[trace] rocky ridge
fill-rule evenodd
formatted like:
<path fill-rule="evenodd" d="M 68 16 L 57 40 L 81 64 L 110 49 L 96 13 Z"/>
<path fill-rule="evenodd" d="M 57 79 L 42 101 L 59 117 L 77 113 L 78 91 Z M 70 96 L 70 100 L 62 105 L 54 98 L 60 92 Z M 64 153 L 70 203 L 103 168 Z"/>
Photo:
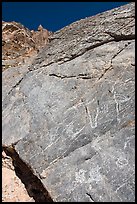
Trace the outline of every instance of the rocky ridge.
<path fill-rule="evenodd" d="M 135 163 L 134 159 L 135 153 L 134 139 L 135 131 L 135 43 L 135 3 L 130 3 L 126 5 L 76 22 L 54 33 L 49 39 L 49 43 L 45 48 L 41 49 L 28 68 L 24 63 L 24 68 L 14 67 L 3 72 L 3 136 L 2 140 L 5 153 L 12 158 L 16 173 L 24 184 L 29 194 L 38 202 L 87 202 L 135 202 Z"/>
<path fill-rule="evenodd" d="M 2 70 L 4 70 L 10 67 L 20 66 L 25 63 L 29 63 L 30 64 L 35 56 L 36 56 L 40 49 L 48 43 L 48 37 L 53 33 L 44 28 L 40 25 L 38 28 L 38 31 L 30 30 L 19 23 L 12 21 L 14 22 L 8 22 L 2 21 Z M 33 58 L 30 60 L 31 56 Z"/>

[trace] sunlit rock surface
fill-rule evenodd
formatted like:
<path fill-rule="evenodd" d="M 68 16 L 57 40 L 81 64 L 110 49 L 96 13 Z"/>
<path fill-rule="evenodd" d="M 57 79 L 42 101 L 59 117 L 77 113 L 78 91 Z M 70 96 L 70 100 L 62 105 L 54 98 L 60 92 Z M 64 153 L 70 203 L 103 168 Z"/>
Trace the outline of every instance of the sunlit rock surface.
<path fill-rule="evenodd" d="M 126 5 L 76 22 L 54 33 L 49 40 L 50 42 L 47 46 L 40 51 L 30 66 L 19 70 L 19 74 L 14 81 L 13 75 L 17 72 L 16 68 L 7 70 L 3 72 L 3 89 L 7 90 L 3 96 L 3 136 L 2 140 L 5 148 L 11 145 L 19 156 L 21 160 L 31 167 L 33 173 L 41 182 L 54 202 L 73 202 L 135 202 L 135 186 L 134 182 L 135 178 L 135 137 L 135 68 L 135 4 L 131 3 Z M 9 82 L 5 83 L 7 77 Z"/>

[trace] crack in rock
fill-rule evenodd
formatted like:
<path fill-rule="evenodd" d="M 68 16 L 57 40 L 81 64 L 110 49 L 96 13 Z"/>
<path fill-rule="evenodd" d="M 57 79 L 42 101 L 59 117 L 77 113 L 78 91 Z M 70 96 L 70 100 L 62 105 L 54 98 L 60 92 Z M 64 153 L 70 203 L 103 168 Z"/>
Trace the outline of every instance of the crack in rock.
<path fill-rule="evenodd" d="M 114 55 L 111 59 L 110 66 L 106 68 L 102 74 L 98 79 L 99 80 L 105 75 L 107 71 L 113 69 L 112 62 L 113 64 L 112 60 L 113 62 L 113 59 L 117 57 L 130 43 L 131 45 L 131 42 L 128 42 L 128 44 L 124 44 L 126 45 L 115 54 Z"/>
<path fill-rule="evenodd" d="M 19 85 L 20 85 L 20 84 L 22 81 L 26 76 L 29 72 L 28 70 L 23 76 L 11 89 L 7 94 L 7 96 L 10 95 L 10 94 L 13 90 L 15 88 Z"/>
<path fill-rule="evenodd" d="M 29 71 L 33 71 L 41 68 L 46 67 L 54 63 L 56 63 L 61 62 L 58 64 L 64 64 L 64 63 L 72 60 L 84 54 L 88 51 L 98 47 L 102 45 L 106 44 L 110 42 L 116 42 L 123 41 L 134 40 L 135 38 L 135 34 L 131 34 L 127 35 L 120 33 L 122 34 L 117 34 L 110 31 L 104 31 L 104 33 L 108 34 L 111 38 L 104 40 L 95 44 L 82 49 L 79 53 L 71 55 L 72 56 L 67 56 L 63 58 L 59 58 L 44 65 L 40 66 L 40 68 L 34 67 L 32 63 L 32 65 L 29 69 Z"/>
<path fill-rule="evenodd" d="M 53 74 L 49 74 L 49 76 L 52 76 L 63 79 L 66 78 L 71 78 L 84 79 L 91 79 L 91 76 L 87 74 L 78 74 L 78 76 L 74 75 L 66 76 L 68 75 L 63 75 L 52 73 Z"/>
<path fill-rule="evenodd" d="M 105 40 L 102 42 L 100 42 L 94 45 L 92 45 L 84 49 L 83 52 L 82 52 L 74 57 L 70 58 L 72 59 L 66 60 L 69 61 L 84 54 L 86 52 L 90 50 L 98 47 L 102 45 L 106 44 L 110 42 L 114 42 L 112 41 L 118 42 L 124 40 L 122 41 L 133 40 L 135 39 L 135 34 L 127 35 L 122 35 L 124 34 L 119 35 L 115 34 L 114 36 L 111 32 L 109 32 L 110 37 L 112 37 L 113 37 L 113 39 L 109 39 Z M 111 36 L 110 33 L 111 33 L 113 35 Z M 106 33 L 108 33 L 107 31 Z"/>
<path fill-rule="evenodd" d="M 110 35 L 110 37 L 114 38 L 114 41 L 119 42 L 117 41 L 126 40 L 131 40 L 135 39 L 135 34 L 131 34 L 127 35 L 120 33 L 122 34 L 117 34 L 110 31 L 105 31 L 106 34 Z"/>
<path fill-rule="evenodd" d="M 35 175 L 34 174 L 34 173 L 30 166 L 27 164 L 20 158 L 18 153 L 16 152 L 15 147 L 14 145 L 7 146 L 3 145 L 2 148 L 6 155 L 12 158 L 12 162 L 15 170 L 15 172 L 18 177 L 22 182 L 24 184 L 27 191 L 29 195 L 29 196 L 34 198 L 35 202 L 54 202 L 51 197 L 49 193 L 43 185 L 39 178 Z"/>
<path fill-rule="evenodd" d="M 91 195 L 88 193 L 85 194 L 88 195 L 93 203 L 94 202 L 95 202 Z"/>

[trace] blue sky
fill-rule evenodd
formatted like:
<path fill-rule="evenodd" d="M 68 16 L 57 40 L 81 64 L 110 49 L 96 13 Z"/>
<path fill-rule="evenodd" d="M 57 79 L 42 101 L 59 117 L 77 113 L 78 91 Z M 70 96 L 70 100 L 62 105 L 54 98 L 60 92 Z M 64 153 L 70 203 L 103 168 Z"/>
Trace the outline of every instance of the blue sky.
<path fill-rule="evenodd" d="M 38 26 L 41 24 L 42 26 L 50 31 L 56 31 L 70 24 L 71 23 L 86 17 L 92 16 L 98 13 L 100 13 L 107 10 L 127 4 L 129 2 L 2 2 L 2 20 L 7 21 L 14 21 L 19 22 L 31 30 L 37 30 Z"/>

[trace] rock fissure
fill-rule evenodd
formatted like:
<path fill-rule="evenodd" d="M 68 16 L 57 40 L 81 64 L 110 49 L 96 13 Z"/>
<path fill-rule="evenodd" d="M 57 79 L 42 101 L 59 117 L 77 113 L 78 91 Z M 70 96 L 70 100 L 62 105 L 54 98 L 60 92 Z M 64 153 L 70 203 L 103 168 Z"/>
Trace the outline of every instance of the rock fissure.
<path fill-rule="evenodd" d="M 93 203 L 94 202 L 95 202 L 91 195 L 88 193 L 85 194 L 88 195 Z"/>
<path fill-rule="evenodd" d="M 111 65 L 107 67 L 98 79 L 99 80 L 106 74 L 108 70 L 112 70 L 113 68 L 113 59 L 117 57 L 130 43 L 131 45 L 131 42 L 128 42 L 128 44 L 124 44 L 126 45 L 122 48 L 115 54 L 113 56 L 111 59 L 110 64 Z"/>
<path fill-rule="evenodd" d="M 122 40 L 134 40 L 135 38 L 135 34 L 131 34 L 127 35 L 120 33 L 122 34 L 118 34 L 110 31 L 106 31 L 104 32 L 114 38 L 114 41 L 118 42 Z"/>
<path fill-rule="evenodd" d="M 77 76 L 75 75 L 69 75 L 71 76 L 67 75 L 69 76 L 65 75 L 56 74 L 52 73 L 54 74 L 49 74 L 49 76 L 52 76 L 63 79 L 65 78 L 69 78 L 67 79 L 71 78 L 82 79 L 91 79 L 91 76 L 86 74 L 78 74 Z"/>
<path fill-rule="evenodd" d="M 126 41 L 130 40 L 134 40 L 135 38 L 135 34 L 131 34 L 127 35 L 123 34 L 118 34 L 108 31 L 103 32 L 107 34 L 111 37 L 111 38 L 97 43 L 93 45 L 87 47 L 82 50 L 77 54 L 74 54 L 70 56 L 66 56 L 63 58 L 59 58 L 54 61 L 52 61 L 44 65 L 40 66 L 40 68 L 35 68 L 34 70 L 33 65 L 29 68 L 29 71 L 33 71 L 41 68 L 46 67 L 54 63 L 56 63 L 61 62 L 58 64 L 63 64 L 76 58 L 83 55 L 84 54 L 88 51 L 98 47 L 105 44 L 112 42 Z"/>
<path fill-rule="evenodd" d="M 135 34 L 131 35 L 133 34 L 129 35 L 125 35 L 121 34 L 121 35 L 114 34 L 110 32 L 106 31 L 105 33 L 109 34 L 111 38 L 112 37 L 114 38 L 112 39 L 108 39 L 102 42 L 97 43 L 94 45 L 92 45 L 84 49 L 78 54 L 73 55 L 73 56 L 61 63 L 59 64 L 63 64 L 65 62 L 70 61 L 76 58 L 77 57 L 81 56 L 82 55 L 86 53 L 84 52 L 86 52 L 93 49 L 105 44 L 107 44 L 107 43 L 115 41 L 115 42 L 124 41 L 131 40 L 135 39 Z M 61 61 L 63 59 L 59 59 L 55 62 Z"/>
<path fill-rule="evenodd" d="M 76 76 L 77 75 L 73 75 L 67 76 L 68 75 L 63 75 L 52 73 L 53 74 L 49 74 L 49 76 L 52 76 L 63 79 L 66 78 L 75 78 L 80 79 L 78 78 L 83 79 L 90 79 L 93 78 L 89 75 L 85 74 L 79 74 Z M 99 80 L 104 76 L 107 71 L 112 69 L 113 68 L 112 63 L 113 59 L 119 55 L 117 54 L 120 54 L 130 43 L 129 41 L 128 44 L 124 44 L 126 45 L 115 54 L 114 55 L 111 59 L 110 66 L 105 69 L 103 73 L 99 78 L 98 80 Z"/>
<path fill-rule="evenodd" d="M 7 96 L 11 94 L 11 93 L 14 89 L 15 88 L 20 85 L 20 84 L 29 72 L 30 71 L 26 72 L 20 80 L 13 86 L 7 94 Z"/>
<path fill-rule="evenodd" d="M 14 145 L 7 146 L 3 145 L 2 148 L 2 149 L 6 154 L 8 156 L 12 158 L 12 162 L 14 167 L 15 172 L 18 177 L 25 186 L 26 189 L 30 197 L 34 197 L 32 198 L 36 201 L 34 202 L 54 202 L 51 197 L 49 193 L 43 185 L 39 178 L 35 175 L 31 167 L 27 164 L 20 158 L 18 153 L 16 152 L 15 147 Z"/>
<path fill-rule="evenodd" d="M 126 43 L 128 44 L 124 44 L 126 45 L 122 48 L 115 54 L 114 55 L 111 60 L 111 64 L 112 64 L 112 60 L 118 56 L 127 46 L 131 44 L 131 42 Z"/>
<path fill-rule="evenodd" d="M 84 54 L 88 51 L 98 47 L 107 43 L 111 42 L 113 40 L 110 39 L 109 41 L 108 39 L 102 42 L 97 43 L 94 45 L 89 46 L 85 48 L 81 51 L 79 52 L 81 53 L 71 55 L 71 57 L 67 57 L 69 58 L 61 63 L 59 64 L 64 64 L 62 63 L 70 61 Z M 58 58 L 56 62 L 59 62 L 61 60 L 59 59 Z"/>

